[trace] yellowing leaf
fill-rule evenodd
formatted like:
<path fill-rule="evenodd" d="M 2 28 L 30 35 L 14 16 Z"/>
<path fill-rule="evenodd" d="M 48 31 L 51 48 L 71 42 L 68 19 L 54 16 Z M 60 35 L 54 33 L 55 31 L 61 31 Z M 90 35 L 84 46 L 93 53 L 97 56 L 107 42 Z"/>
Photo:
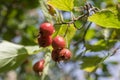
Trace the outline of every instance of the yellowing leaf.
<path fill-rule="evenodd" d="M 72 10 L 74 6 L 73 2 L 75 1 L 73 0 L 49 0 L 48 3 L 49 4 L 60 10 L 68 11 L 72 11 Z"/>
<path fill-rule="evenodd" d="M 96 66 L 90 66 L 92 67 L 87 67 L 83 69 L 87 72 L 91 72 L 95 70 Z"/>

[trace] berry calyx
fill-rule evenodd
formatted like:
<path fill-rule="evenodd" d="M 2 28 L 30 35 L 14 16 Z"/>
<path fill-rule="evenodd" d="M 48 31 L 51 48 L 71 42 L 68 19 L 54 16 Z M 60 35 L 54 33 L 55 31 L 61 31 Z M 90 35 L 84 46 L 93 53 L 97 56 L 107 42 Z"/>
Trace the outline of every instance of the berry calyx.
<path fill-rule="evenodd" d="M 53 39 L 52 44 L 52 46 L 54 49 L 63 48 L 66 46 L 66 43 L 63 37 L 59 36 L 57 36 Z"/>
<path fill-rule="evenodd" d="M 52 41 L 52 37 L 50 36 L 39 36 L 38 39 L 38 43 L 40 47 L 46 47 L 50 45 L 51 45 Z"/>
<path fill-rule="evenodd" d="M 47 22 L 43 23 L 40 25 L 40 34 L 44 36 L 48 36 L 52 35 L 55 31 L 55 30 L 52 24 Z"/>
<path fill-rule="evenodd" d="M 44 66 L 45 60 L 43 59 L 39 61 L 34 64 L 33 69 L 36 73 L 42 72 L 44 68 Z"/>

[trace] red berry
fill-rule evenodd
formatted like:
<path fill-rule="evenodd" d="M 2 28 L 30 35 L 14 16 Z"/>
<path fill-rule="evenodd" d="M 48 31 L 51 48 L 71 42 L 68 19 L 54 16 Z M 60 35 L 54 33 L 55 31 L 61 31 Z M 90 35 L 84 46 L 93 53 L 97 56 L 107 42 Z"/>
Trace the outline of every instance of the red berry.
<path fill-rule="evenodd" d="M 52 51 L 52 55 L 51 53 L 52 60 L 56 61 L 54 62 L 59 62 L 60 60 L 59 55 L 59 51 L 60 53 L 61 49 L 55 49 L 53 50 Z"/>
<path fill-rule="evenodd" d="M 47 22 L 43 23 L 40 25 L 40 34 L 44 36 L 48 36 L 52 35 L 55 31 L 55 30 L 52 24 Z"/>
<path fill-rule="evenodd" d="M 63 48 L 64 49 L 55 49 L 53 50 L 51 56 L 53 61 L 54 60 L 56 62 L 62 61 L 63 59 L 63 61 L 68 60 L 71 58 L 71 51 L 67 49 Z"/>
<path fill-rule="evenodd" d="M 42 72 L 44 68 L 44 66 L 45 60 L 43 59 L 39 61 L 34 64 L 33 69 L 36 73 Z"/>
<path fill-rule="evenodd" d="M 72 55 L 70 50 L 68 49 L 64 49 L 66 48 L 62 49 L 59 53 L 59 57 L 63 60 L 69 60 L 71 58 L 71 54 Z"/>
<path fill-rule="evenodd" d="M 52 37 L 50 36 L 39 36 L 38 38 L 38 42 L 39 46 L 43 47 L 47 47 L 47 46 L 51 45 L 52 41 Z"/>
<path fill-rule="evenodd" d="M 56 36 L 53 40 L 52 42 L 52 46 L 54 49 L 63 48 L 67 45 L 65 45 L 66 43 L 63 37 L 59 36 Z"/>

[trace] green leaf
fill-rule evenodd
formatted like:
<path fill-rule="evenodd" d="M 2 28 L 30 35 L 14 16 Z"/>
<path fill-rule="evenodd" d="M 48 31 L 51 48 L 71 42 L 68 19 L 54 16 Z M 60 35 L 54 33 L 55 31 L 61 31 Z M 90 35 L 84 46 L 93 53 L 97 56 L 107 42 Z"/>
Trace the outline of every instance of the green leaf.
<path fill-rule="evenodd" d="M 84 23 L 81 21 L 77 20 L 76 19 L 75 24 L 78 29 L 81 28 Z"/>
<path fill-rule="evenodd" d="M 88 57 L 83 57 L 82 60 L 83 63 L 81 65 L 81 69 L 82 69 L 88 72 L 92 72 L 97 68 L 99 63 L 104 59 L 97 56 L 90 56 Z"/>
<path fill-rule="evenodd" d="M 85 0 L 74 0 L 74 5 L 79 7 L 80 6 L 84 5 L 85 4 Z"/>
<path fill-rule="evenodd" d="M 86 40 L 91 40 L 95 35 L 96 34 L 94 29 L 89 29 L 86 34 L 85 39 Z"/>
<path fill-rule="evenodd" d="M 73 24 L 69 24 L 71 25 L 69 26 L 66 24 L 62 24 L 64 25 L 56 26 L 57 28 L 55 29 L 57 29 L 54 35 L 54 36 L 59 35 L 63 37 L 64 37 L 65 33 L 66 33 L 65 39 L 66 41 L 66 45 L 69 46 L 70 42 L 74 35 L 76 31 L 76 29 Z M 66 29 L 68 28 L 68 30 Z M 66 31 L 67 30 L 67 33 Z"/>
<path fill-rule="evenodd" d="M 86 47 L 88 50 L 95 51 L 107 50 L 113 47 L 114 45 L 117 41 L 118 40 L 109 40 L 107 41 L 103 40 L 99 40 L 98 42 L 93 45 L 87 44 L 86 43 Z"/>
<path fill-rule="evenodd" d="M 94 14 L 88 18 L 88 20 L 97 24 L 103 27 L 108 28 L 120 28 L 120 22 L 117 16 L 117 14 L 114 14 L 112 11 L 108 10 L 103 10 L 100 12 L 96 12 L 98 13 Z"/>
<path fill-rule="evenodd" d="M 37 53 L 41 51 L 43 49 L 38 47 L 40 46 L 25 46 L 24 48 L 26 49 L 29 55 L 32 55 Z"/>
<path fill-rule="evenodd" d="M 26 50 L 23 46 L 14 44 L 6 41 L 2 41 L 1 43 L 0 41 L 0 72 L 6 71 L 17 68 L 28 56 L 28 54 Z"/>
<path fill-rule="evenodd" d="M 48 3 L 49 4 L 60 10 L 68 11 L 72 11 L 72 10 L 74 6 L 74 2 L 73 4 L 74 0 L 49 0 Z"/>

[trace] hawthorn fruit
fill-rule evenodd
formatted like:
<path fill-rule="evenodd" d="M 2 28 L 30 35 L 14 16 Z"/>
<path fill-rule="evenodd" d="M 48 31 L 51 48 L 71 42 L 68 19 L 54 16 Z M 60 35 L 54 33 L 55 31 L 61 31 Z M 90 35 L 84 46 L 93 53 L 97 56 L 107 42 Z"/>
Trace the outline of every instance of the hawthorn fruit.
<path fill-rule="evenodd" d="M 56 62 L 69 60 L 71 58 L 71 54 L 72 55 L 70 50 L 65 48 L 61 48 L 63 49 L 53 49 L 52 51 L 52 55 L 51 53 L 52 60 Z"/>
<path fill-rule="evenodd" d="M 52 43 L 52 47 L 55 49 L 61 48 L 65 48 L 66 44 L 66 43 L 63 37 L 59 36 L 57 36 L 53 39 Z"/>
<path fill-rule="evenodd" d="M 52 35 L 55 31 L 54 27 L 51 23 L 45 22 L 46 23 L 42 23 L 40 26 L 40 34 L 43 36 L 48 36 Z"/>
<path fill-rule="evenodd" d="M 72 55 L 70 50 L 65 48 L 64 48 L 59 52 L 59 56 L 62 60 L 66 61 L 64 60 L 69 60 L 71 58 L 71 54 Z"/>
<path fill-rule="evenodd" d="M 42 72 L 44 68 L 44 66 L 45 60 L 43 59 L 37 62 L 33 65 L 33 70 L 37 73 Z"/>
<path fill-rule="evenodd" d="M 40 47 L 46 47 L 50 45 L 51 45 L 52 41 L 52 37 L 50 36 L 42 36 L 42 35 L 38 37 L 38 43 Z"/>

